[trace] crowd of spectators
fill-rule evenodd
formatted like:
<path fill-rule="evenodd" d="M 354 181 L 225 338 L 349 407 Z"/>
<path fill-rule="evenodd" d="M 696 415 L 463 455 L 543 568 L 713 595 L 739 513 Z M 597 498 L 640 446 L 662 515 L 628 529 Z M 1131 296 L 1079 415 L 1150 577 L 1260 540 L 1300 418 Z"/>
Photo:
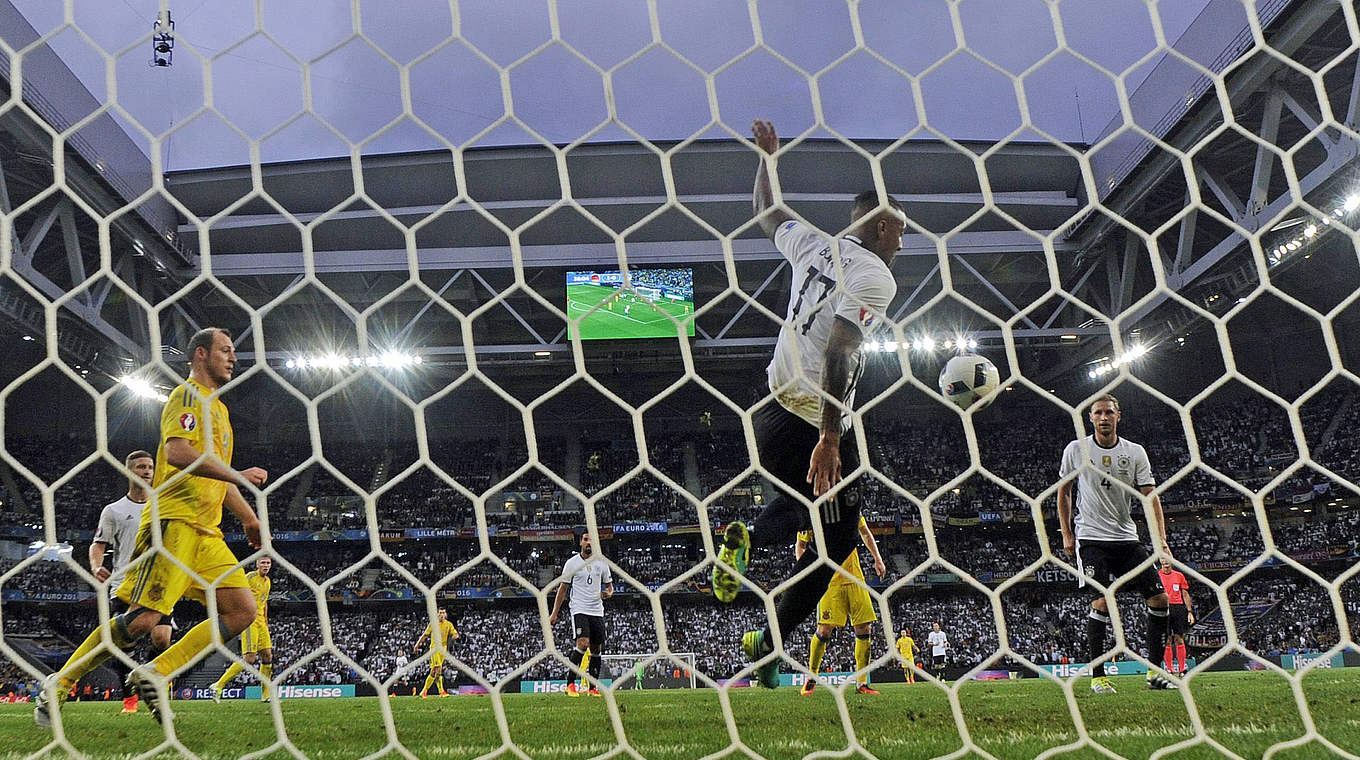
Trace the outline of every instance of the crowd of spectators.
<path fill-rule="evenodd" d="M 578 524 L 584 520 L 583 506 L 562 495 L 564 483 L 577 487 L 588 497 L 604 494 L 592 504 L 599 522 L 666 520 L 696 522 L 699 514 L 694 501 L 722 492 L 707 509 L 714 523 L 750 514 L 763 484 L 757 474 L 733 481 L 751 466 L 747 439 L 740 429 L 721 430 L 701 425 L 697 432 L 647 431 L 646 447 L 651 466 L 682 487 L 668 486 L 647 470 L 633 472 L 639 462 L 636 442 L 584 438 L 569 448 L 561 437 L 537 440 L 538 465 L 511 478 L 530 458 L 524 440 L 430 441 L 429 460 L 470 491 L 480 495 L 495 486 L 504 491 L 539 492 L 556 507 L 542 523 Z M 921 507 L 889 484 L 924 500 L 948 483 L 929 506 L 940 516 L 968 516 L 984 511 L 1030 511 L 1031 501 L 1054 485 L 1060 451 L 1073 436 L 1070 418 L 1045 406 L 1025 411 L 1027 424 L 1008 424 L 1008 417 L 978 417 L 979 464 L 1024 494 L 1019 496 L 980 472 L 956 481 L 972 464 L 961 421 L 952 415 L 926 414 L 909 421 L 876 425 L 869 438 L 869 462 L 876 474 L 861 479 L 862 509 L 868 517 L 882 519 L 917 516 Z M 376 491 L 375 508 L 380 528 L 471 526 L 474 504 L 429 467 L 414 467 L 418 453 L 410 442 L 381 447 L 327 443 L 322 450 L 327 463 L 298 468 L 311 454 L 311 449 L 274 445 L 262 450 L 237 450 L 237 460 L 269 462 L 275 473 L 296 472 L 271 493 L 270 523 L 274 530 L 366 527 L 365 492 Z M 1163 411 L 1141 414 L 1131 408 L 1123 432 L 1147 447 L 1160 480 L 1174 479 L 1162 496 L 1167 506 L 1243 501 L 1239 487 L 1257 489 L 1276 476 L 1279 463 L 1296 455 L 1285 412 L 1264 399 L 1249 397 L 1241 400 L 1205 402 L 1191 410 L 1192 426 L 1203 466 L 1177 474 L 1191 459 L 1182 417 Z M 94 447 L 87 441 L 19 439 L 6 444 L 12 455 L 47 483 L 72 474 L 54 494 L 60 526 L 90 530 L 101 506 L 122 494 L 123 478 L 103 459 L 78 466 Z M 1314 459 L 1344 474 L 1360 475 L 1349 459 L 1360 447 L 1350 440 L 1360 421 L 1360 407 L 1339 391 L 1318 396 L 1306 406 L 1304 438 L 1315 443 Z M 19 475 L 19 492 L 27 515 L 14 514 L 15 521 L 40 520 L 42 499 L 32 484 Z M 1274 490 L 1280 493 L 1305 492 L 1324 477 L 1307 469 Z M 526 525 L 524 516 L 489 515 L 491 523 Z M 1336 433 L 1322 446 L 1323 431 L 1332 426 Z M 579 452 L 578 461 L 568 462 L 567 449 Z M 1052 510 L 1051 494 L 1043 505 Z"/>
<path fill-rule="evenodd" d="M 1001 598 L 1008 644 L 1015 657 L 1001 655 L 999 632 L 990 601 L 980 593 L 955 589 L 904 589 L 889 599 L 895 627 L 910 629 L 922 648 L 933 623 L 939 622 L 949 638 L 948 666 L 969 669 L 980 666 L 1002 669 L 1022 667 L 1025 661 L 1041 664 L 1081 661 L 1085 652 L 1085 623 L 1090 596 L 1073 588 L 1032 587 L 1008 591 Z M 662 595 L 660 628 L 649 599 L 617 597 L 607 605 L 608 653 L 643 654 L 657 653 L 663 633 L 671 653 L 694 653 L 698 673 L 716 679 L 726 678 L 747 665 L 737 646 L 742 632 L 765 624 L 764 605 L 752 595 L 726 607 L 704 598 Z M 453 609 L 450 616 L 461 635 L 451 646 L 448 679 L 459 669 L 466 683 L 474 673 L 492 683 L 507 677 L 548 679 L 564 677 L 564 660 L 553 656 L 538 609 L 528 599 L 495 604 L 470 604 Z M 1243 643 L 1259 654 L 1326 649 L 1336 643 L 1338 632 L 1330 601 L 1322 587 L 1296 574 L 1277 574 L 1240 581 L 1228 590 L 1234 604 L 1267 601 L 1275 603 L 1270 612 L 1241 630 Z M 345 611 L 331 615 L 332 636 L 341 650 L 381 683 L 395 674 L 417 682 L 426 669 L 415 661 L 425 652 L 412 649 L 429 620 L 423 605 L 412 604 L 375 613 Z M 313 610 L 299 615 L 284 611 L 270 618 L 279 672 L 321 648 L 321 625 Z M 290 683 L 357 682 L 361 675 L 325 651 L 288 676 Z M 1137 593 L 1118 595 L 1126 642 L 1132 650 L 1147 658 L 1144 602 Z M 829 644 L 823 668 L 834 671 L 853 670 L 853 637 L 840 630 Z M 807 621 L 785 640 L 787 654 L 797 666 L 805 664 L 813 622 Z M 1360 632 L 1360 590 L 1351 585 L 1341 590 L 1355 636 Z M 552 630 L 551 644 L 563 658 L 572 648 L 572 634 L 565 620 Z M 1211 590 L 1194 588 L 1196 613 L 1203 617 L 1217 609 Z M 881 626 L 874 626 L 871 655 L 876 659 L 890 651 Z"/>

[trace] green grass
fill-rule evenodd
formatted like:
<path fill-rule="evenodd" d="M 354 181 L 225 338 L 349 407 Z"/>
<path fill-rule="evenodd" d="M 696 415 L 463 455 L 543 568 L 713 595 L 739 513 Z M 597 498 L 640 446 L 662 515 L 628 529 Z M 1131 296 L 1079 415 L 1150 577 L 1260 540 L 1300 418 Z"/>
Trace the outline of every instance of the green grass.
<path fill-rule="evenodd" d="M 944 691 L 927 684 L 889 684 L 878 698 L 845 693 L 844 712 L 828 688 L 804 699 L 792 687 L 778 690 L 733 689 L 728 700 L 738 734 L 751 750 L 768 758 L 800 758 L 813 751 L 846 749 L 847 726 L 865 749 L 880 758 L 928 758 L 956 751 L 963 745 Z M 531 758 L 585 759 L 614 750 L 620 729 L 636 751 L 646 758 L 696 758 L 732 747 L 717 691 L 697 690 L 617 693 L 619 725 L 614 725 L 604 699 L 512 694 L 500 698 L 509 738 Z M 1073 742 L 1078 738 L 1060 689 L 1047 680 L 1029 679 L 1012 682 L 968 682 L 958 690 L 967 728 L 977 746 L 999 758 L 1030 758 L 1047 749 Z M 1275 743 L 1300 737 L 1304 726 L 1284 679 L 1260 672 L 1211 674 L 1196 678 L 1193 694 L 1208 735 L 1245 758 L 1259 758 Z M 1145 758 L 1158 749 L 1194 736 L 1181 693 L 1145 691 L 1140 676 L 1115 678 L 1121 694 L 1093 696 L 1079 680 L 1076 702 L 1092 738 L 1124 757 Z M 491 752 L 510 760 L 496 714 L 496 700 L 487 696 L 462 696 L 445 699 L 396 698 L 390 701 L 395 736 L 420 758 L 471 758 Z M 280 728 L 298 749 L 314 760 L 349 760 L 387 749 L 386 757 L 401 758 L 389 746 L 379 699 L 373 698 L 333 700 L 286 700 L 280 704 Z M 215 705 L 209 702 L 174 702 L 178 740 L 205 760 L 235 758 L 276 745 L 276 727 L 270 705 L 238 701 Z M 63 715 L 71 745 L 93 758 L 127 758 L 156 748 L 165 736 L 148 715 L 118 716 L 119 702 L 68 704 Z M 1360 671 L 1321 671 L 1310 674 L 1302 686 L 1319 731 L 1347 752 L 1360 753 Z M 30 707 L 0 704 L 0 760 L 17 759 L 41 750 L 52 737 L 32 725 Z M 1333 757 L 1323 746 L 1315 743 L 1272 755 L 1290 760 Z M 1167 756 L 1181 760 L 1224 756 L 1203 744 Z M 1062 758 L 1094 758 L 1102 756 L 1088 748 L 1058 754 Z M 284 750 L 265 753 L 272 760 L 288 760 Z M 66 757 L 60 749 L 46 756 Z"/>
<path fill-rule="evenodd" d="M 616 338 L 676 337 L 676 326 L 669 317 L 679 320 L 689 336 L 694 336 L 693 303 L 687 301 L 671 302 L 667 301 L 647 302 L 644 298 L 633 301 L 625 299 L 615 304 L 613 311 L 603 308 L 587 314 L 590 309 L 620 291 L 615 288 L 585 284 L 567 286 L 567 311 L 569 317 L 580 318 L 580 327 L 583 339 Z M 630 303 L 629 314 L 623 313 L 623 303 Z M 574 324 L 570 329 L 575 332 Z"/>

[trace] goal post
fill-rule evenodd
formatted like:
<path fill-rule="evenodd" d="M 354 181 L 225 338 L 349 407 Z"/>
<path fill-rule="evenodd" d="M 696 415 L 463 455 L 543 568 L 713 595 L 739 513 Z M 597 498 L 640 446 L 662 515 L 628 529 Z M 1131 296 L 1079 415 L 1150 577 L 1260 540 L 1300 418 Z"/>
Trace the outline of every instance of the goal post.
<path fill-rule="evenodd" d="M 660 656 L 655 653 L 641 654 L 607 654 L 602 656 L 601 680 L 616 690 L 635 690 L 697 688 L 698 682 L 695 674 L 697 657 L 695 652 L 683 652 Z"/>

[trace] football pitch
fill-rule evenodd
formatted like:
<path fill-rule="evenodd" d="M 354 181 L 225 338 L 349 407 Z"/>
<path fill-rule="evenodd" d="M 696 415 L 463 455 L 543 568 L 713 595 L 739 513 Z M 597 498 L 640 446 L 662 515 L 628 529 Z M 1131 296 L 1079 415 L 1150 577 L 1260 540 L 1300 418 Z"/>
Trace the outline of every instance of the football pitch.
<path fill-rule="evenodd" d="M 567 312 L 569 317 L 579 318 L 582 339 L 619 338 L 676 337 L 676 327 L 669 317 L 674 317 L 685 329 L 687 335 L 694 336 L 693 303 L 689 301 L 650 301 L 625 295 L 610 308 L 604 307 L 587 314 L 590 309 L 620 291 L 611 287 L 583 284 L 567 286 Z"/>
<path fill-rule="evenodd" d="M 845 692 L 844 711 L 827 687 L 804 699 L 794 687 L 776 690 L 732 689 L 727 697 L 737 736 L 753 751 L 768 758 L 800 758 L 814 752 L 847 750 L 847 727 L 863 747 L 878 758 L 929 758 L 953 753 L 964 746 L 945 695 L 937 686 L 886 684 L 880 697 Z M 697 758 L 735 748 L 731 758 L 745 757 L 730 738 L 718 692 L 702 689 L 616 693 L 619 723 L 614 724 L 604 698 L 512 694 L 502 698 L 509 739 L 531 758 L 582 759 L 613 752 L 623 734 L 635 752 L 646 758 Z M 966 683 L 958 690 L 967 728 L 977 746 L 998 758 L 1031 758 L 1046 750 L 1075 742 L 1079 738 L 1059 688 L 1047 680 Z M 1259 758 L 1275 743 L 1300 737 L 1306 732 L 1286 680 L 1266 672 L 1208 674 L 1194 678 L 1193 695 L 1208 735 L 1241 757 Z M 1093 695 L 1078 681 L 1077 704 L 1092 739 L 1119 755 L 1138 759 L 1195 735 L 1181 693 L 1145 690 L 1141 676 L 1115 677 L 1118 695 Z M 516 757 L 502 736 L 491 696 L 457 696 L 444 699 L 395 698 L 390 701 L 394 736 L 418 758 Z M 380 699 L 283 700 L 279 728 L 300 752 L 319 760 L 350 760 L 374 754 L 403 757 L 389 742 Z M 256 702 L 234 701 L 223 703 L 177 701 L 175 729 L 183 746 L 205 760 L 235 759 L 251 753 L 280 760 L 292 757 L 278 742 L 272 707 Z M 146 715 L 119 716 L 119 702 L 67 704 L 64 713 L 67 735 L 74 748 L 92 758 L 130 758 L 152 750 L 164 741 L 164 732 Z M 1303 690 L 1319 732 L 1347 752 L 1360 753 L 1360 672 L 1320 669 L 1304 679 Z M 0 760 L 19 760 L 42 750 L 52 737 L 32 724 L 29 705 L 0 705 Z M 1316 742 L 1275 753 L 1272 757 L 1301 760 L 1336 756 Z M 1177 760 L 1225 757 L 1203 744 L 1169 755 Z M 1105 758 L 1093 748 L 1057 753 L 1060 758 Z M 52 747 L 43 757 L 68 757 L 67 752 Z"/>

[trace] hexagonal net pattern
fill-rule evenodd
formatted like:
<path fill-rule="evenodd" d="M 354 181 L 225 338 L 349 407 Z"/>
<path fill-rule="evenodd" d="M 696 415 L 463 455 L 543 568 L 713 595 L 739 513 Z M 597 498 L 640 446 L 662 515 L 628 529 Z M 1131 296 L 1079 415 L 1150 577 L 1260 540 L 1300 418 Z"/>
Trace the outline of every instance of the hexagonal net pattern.
<path fill-rule="evenodd" d="M 925 553 L 888 586 L 867 586 L 889 643 L 904 625 L 892 602 L 928 573 L 952 575 L 961 595 L 982 599 L 996 649 L 954 681 L 910 666 L 947 704 L 959 744 L 941 757 L 1005 755 L 976 737 L 965 708 L 967 684 L 1006 658 L 1059 691 L 1073 727 L 1040 756 L 1087 750 L 1117 758 L 1108 741 L 1126 727 L 1097 724 L 1079 702 L 1087 681 L 1038 666 L 1008 635 L 1007 596 L 1042 571 L 1081 574 L 1044 523 L 1061 483 L 1025 481 L 986 453 L 997 439 L 984 410 L 948 406 L 914 357 L 927 346 L 921 331 L 941 309 L 973 327 L 1004 371 L 996 397 L 1027 395 L 1055 411 L 1060 445 L 1084 430 L 1089 402 L 1111 389 L 1127 389 L 1168 411 L 1168 429 L 1184 451 L 1152 465 L 1163 477 L 1143 503 L 1193 481 L 1238 494 L 1262 547 L 1233 573 L 1216 579 L 1182 564 L 1191 581 L 1212 590 L 1222 614 L 1222 642 L 1183 682 L 1190 686 L 1220 659 L 1238 656 L 1289 684 L 1279 701 L 1299 713 L 1301 733 L 1268 747 L 1267 756 L 1306 745 L 1355 758 L 1318 728 L 1303 680 L 1354 645 L 1343 590 L 1360 565 L 1327 577 L 1277 544 L 1268 509 L 1278 488 L 1305 475 L 1354 491 L 1350 474 L 1315 455 L 1303 408 L 1336 380 L 1360 383 L 1343 365 L 1333 322 L 1357 296 L 1320 309 L 1276 280 L 1323 238 L 1349 250 L 1355 240 L 1351 203 L 1323 204 L 1316 190 L 1341 170 L 1331 155 L 1360 139 L 1353 114 L 1336 112 L 1334 75 L 1355 63 L 1356 13 L 1346 3 L 1230 2 L 1244 30 L 1205 56 L 1179 48 L 1161 3 L 1134 4 L 1150 42 L 1123 60 L 1086 39 L 1101 24 L 1074 0 L 1027 5 L 1022 33 L 1048 42 L 1028 58 L 986 25 L 995 4 L 948 0 L 919 15 L 858 0 L 824 3 L 822 40 L 799 34 L 773 2 L 732 2 L 711 12 L 749 29 L 750 39 L 729 49 L 676 22 L 674 3 L 642 2 L 637 44 L 577 37 L 580 19 L 560 0 L 527 10 L 543 38 L 492 42 L 472 29 L 473 10 L 456 2 L 427 49 L 405 58 L 389 49 L 368 3 L 352 0 L 346 32 L 327 44 L 295 50 L 259 0 L 238 41 L 215 49 L 159 25 L 112 50 L 70 0 L 61 16 L 21 45 L 2 46 L 12 84 L 5 118 L 24 120 L 50 145 L 51 182 L 16 204 L 6 195 L 0 234 L 0 274 L 15 301 L 35 305 L 45 354 L 0 393 L 12 400 L 29 381 L 54 376 L 79 388 L 94 406 L 95 451 L 51 477 L 20 454 L 22 434 L 6 425 L 0 458 L 39 499 L 46 549 L 62 541 L 61 489 L 92 463 L 123 464 L 109 446 L 121 383 L 103 389 L 73 358 L 67 324 L 108 325 L 89 295 L 117 291 L 134 311 L 142 378 L 178 384 L 184 373 L 162 347 L 171 317 L 209 290 L 249 335 L 252 358 L 221 391 L 237 415 L 250 415 L 248 398 L 231 393 L 253 381 L 275 384 L 305 411 L 309 450 L 291 471 L 243 490 L 265 526 L 263 549 L 239 561 L 242 568 L 267 552 L 319 601 L 320 647 L 272 675 L 278 687 L 314 659 L 333 657 L 379 694 L 386 744 L 372 754 L 412 754 L 400 738 L 390 692 L 400 673 L 376 670 L 343 645 L 324 599 L 363 569 L 375 567 L 407 581 L 433 622 L 439 594 L 480 569 L 503 574 L 537 605 L 530 632 L 547 642 L 536 656 L 494 675 L 450 654 L 450 665 L 490 693 L 499 752 L 526 757 L 512 733 L 504 691 L 544 663 L 566 670 L 548 615 L 561 579 L 542 585 L 495 549 L 493 506 L 520 476 L 537 474 L 582 507 L 586 531 L 599 546 L 606 502 L 632 479 L 651 478 L 693 510 L 702 540 L 703 559 L 661 584 L 636 577 L 619 557 L 606 557 L 616 583 L 643 601 L 657 641 L 642 663 L 693 669 L 692 640 L 675 646 L 663 599 L 708 581 L 730 513 L 718 509 L 731 488 L 771 473 L 757 452 L 752 418 L 773 396 L 741 404 L 706 379 L 688 322 L 718 318 L 723 300 L 782 329 L 785 304 L 770 305 L 738 275 L 758 219 L 727 226 L 696 208 L 714 199 L 681 184 L 682 166 L 711 144 L 738 145 L 772 172 L 776 207 L 800 217 L 804 198 L 779 181 L 827 151 L 863 164 L 860 179 L 881 195 L 924 196 L 893 163 L 923 143 L 952 159 L 947 171 L 977 175 L 968 210 L 943 223 L 907 201 L 907 246 L 936 265 L 877 313 L 864 350 L 890 378 L 851 412 L 863 465 L 846 482 L 873 487 L 920 527 Z M 632 283 L 632 304 L 658 311 L 684 367 L 678 380 L 639 402 L 588 371 L 589 346 L 575 333 L 608 302 L 572 310 L 533 288 L 530 239 L 566 214 L 608 248 L 625 274 L 640 257 L 639 233 L 664 217 L 678 217 L 711 240 L 726 279 L 708 303 L 664 313 L 648 301 L 654 287 Z M 1233 585 L 1272 565 L 1285 565 L 1316 586 L 1336 613 L 1337 641 L 1292 672 L 1246 645 L 1234 614 Z M 686 383 L 703 390 L 740 424 L 739 447 L 751 460 L 703 495 L 659 461 L 644 418 Z M 267 528 L 284 514 L 292 483 L 318 472 L 358 497 L 368 552 L 316 578 L 275 550 Z M 478 551 L 420 578 L 380 541 L 379 501 L 424 471 L 439 489 L 468 503 Z M 442 401 L 475 383 L 525 424 L 525 461 L 479 488 L 440 465 L 430 442 Z M 323 447 L 317 409 L 329 403 L 365 415 L 344 393 L 361 382 L 392 396 L 414 421 L 412 462 L 369 484 L 335 466 Z M 517 299 L 568 327 L 571 374 L 530 397 L 502 390 L 479 345 L 488 338 L 477 324 Z M 563 473 L 537 415 L 575 384 L 625 412 L 635 466 L 602 470 L 593 488 Z M 1239 367 L 1231 334 L 1267 300 L 1317 324 L 1325 370 L 1293 396 Z M 406 359 L 383 353 L 377 318 L 400 299 L 413 297 L 448 321 L 466 370 L 432 394 L 418 395 L 385 372 Z M 422 278 L 433 229 L 455 209 L 502 239 L 509 279 L 469 304 L 454 304 Z M 998 574 L 957 559 L 939 538 L 960 488 L 981 488 L 1012 504 L 1035 550 L 1015 572 Z M 1275 433 L 1298 453 L 1246 486 L 1223 463 L 1204 405 L 1230 385 L 1268 405 L 1284 420 Z M 271 317 L 305 295 L 353 326 L 353 358 L 317 360 L 347 367 L 331 388 L 307 390 L 286 374 Z M 231 254 L 215 253 L 221 231 L 251 213 L 276 215 L 297 241 L 295 278 L 277 293 L 247 298 L 228 285 Z M 390 226 L 405 283 L 367 304 L 355 304 L 327 277 L 336 245 L 322 239 L 359 213 Z M 574 157 L 607 139 L 634 143 L 661 168 L 655 206 L 621 224 L 578 196 L 578 189 L 597 180 Z M 958 428 L 959 466 L 932 480 L 871 454 L 878 442 L 911 435 L 872 416 L 911 394 L 924 394 Z M 154 46 L 159 34 L 175 40 L 176 66 L 202 68 L 200 107 L 161 132 L 119 98 L 134 86 L 121 61 Z M 510 139 L 550 157 L 561 195 L 532 213 L 505 213 L 470 180 L 478 148 Z M 162 293 L 121 266 L 118 229 L 154 201 L 174 210 L 190 244 L 191 275 Z M 420 146 L 446 152 L 457 182 L 447 202 L 416 212 L 369 189 L 365 163 L 411 133 Z M 179 194 L 164 172 L 176 140 L 210 122 L 209 138 L 240 145 L 239 197 L 207 213 Z M 340 201 L 302 210 L 269 181 L 268 156 L 291 129 L 349 161 L 353 187 Z M 66 287 L 54 287 L 25 240 L 56 201 L 51 219 L 85 217 L 98 229 L 98 262 Z M 1154 341 L 1183 341 L 1196 324 L 1223 361 L 1222 373 L 1193 392 L 1176 395 L 1139 375 L 1137 359 Z M 1021 208 L 1031 201 L 1001 186 L 1017 145 L 1040 146 L 1075 174 L 1061 220 L 1040 225 Z M 301 72 L 296 113 L 275 121 L 213 74 L 242 54 Z M 976 232 L 1014 231 L 1038 262 L 1019 306 L 959 253 Z M 71 119 L 40 75 L 43 60 L 59 41 L 87 46 L 103 64 L 95 106 Z M 1054 71 L 1077 71 L 1101 81 L 1111 97 L 1112 125 L 1094 138 L 1076 138 L 1053 117 Z M 151 171 L 144 188 L 107 176 L 112 192 L 75 179 L 67 164 L 103 165 L 90 153 L 97 129 L 113 125 L 146 151 Z M 763 659 L 729 674 L 694 673 L 700 686 L 715 689 L 728 743 L 712 754 L 761 752 L 744 738 L 730 691 L 772 658 L 808 674 L 788 635 Z M 1262 123 L 1243 123 L 1238 84 L 1267 68 L 1317 94 L 1311 103 L 1283 93 Z M 1267 175 L 1241 198 L 1202 165 L 1209 150 L 1234 139 L 1249 146 Z M 1350 55 L 1304 63 L 1279 41 L 1307 13 L 1330 19 Z M 382 110 L 347 111 L 323 83 L 347 76 L 336 51 L 349 51 L 349 64 L 383 70 Z M 1052 367 L 1026 365 L 1027 340 L 1072 327 L 1071 364 L 1093 381 L 1060 393 Z M 442 95 L 476 104 L 479 120 L 439 119 L 421 103 L 433 61 L 468 73 Z M 1153 756 L 1198 747 L 1244 757 L 1208 728 L 1191 687 L 1178 692 L 1192 730 Z M 976 140 L 958 83 L 990 82 L 976 99 L 1014 98 L 1014 112 L 989 113 L 991 136 Z M 893 747 L 863 740 L 846 707 L 854 679 L 833 690 L 845 736 L 835 754 L 894 757 Z M 1144 181 L 1157 166 L 1180 178 L 1181 207 L 1161 214 L 1146 210 Z M 938 25 L 938 53 L 903 52 L 882 31 L 928 18 Z M 617 745 L 598 754 L 645 756 L 611 686 L 603 701 Z M 748 137 L 746 124 L 764 108 L 784 114 L 785 142 L 768 156 Z M 570 69 L 598 81 L 589 103 L 524 83 Z M 1160 669 L 1160 653 L 1141 653 L 1113 603 L 1114 654 Z M 908 105 L 884 108 L 885 135 L 853 116 L 870 89 Z M 799 576 L 745 584 L 766 618 Z M 1196 222 L 1221 229 L 1232 259 L 1196 250 Z M 1103 259 L 1117 259 L 1112 240 L 1124 245 L 1123 270 L 1111 263 L 1108 289 L 1084 287 Z M 57 717 L 45 754 L 79 753 Z M 44 550 L 6 569 L 0 587 L 35 570 Z M 288 734 L 276 702 L 277 749 L 306 757 Z M 191 742 L 167 722 L 162 746 L 191 755 Z M 1280 136 L 1281 108 L 1298 116 L 1293 143 Z M 644 61 L 667 76 L 655 89 L 637 77 Z M 496 97 L 479 99 L 458 89 L 479 78 Z M 241 660 L 215 628 L 210 651 Z M 1242 286 L 1203 291 L 1201 275 Z M 874 657 L 872 668 L 898 667 L 890 650 Z M 1135 588 L 1132 570 L 1103 593 Z M 25 664 L 19 650 L 0 640 L 2 655 Z M 1014 430 L 1014 438 L 1044 443 L 1052 437 Z M 85 566 L 66 557 L 75 574 L 95 585 Z M 667 87 L 691 109 L 668 109 Z M 346 266 L 363 273 L 371 263 L 361 256 Z M 170 557 L 158 531 L 151 550 Z M 849 207 L 839 186 L 827 198 Z M 814 566 L 839 567 L 823 554 Z"/>

